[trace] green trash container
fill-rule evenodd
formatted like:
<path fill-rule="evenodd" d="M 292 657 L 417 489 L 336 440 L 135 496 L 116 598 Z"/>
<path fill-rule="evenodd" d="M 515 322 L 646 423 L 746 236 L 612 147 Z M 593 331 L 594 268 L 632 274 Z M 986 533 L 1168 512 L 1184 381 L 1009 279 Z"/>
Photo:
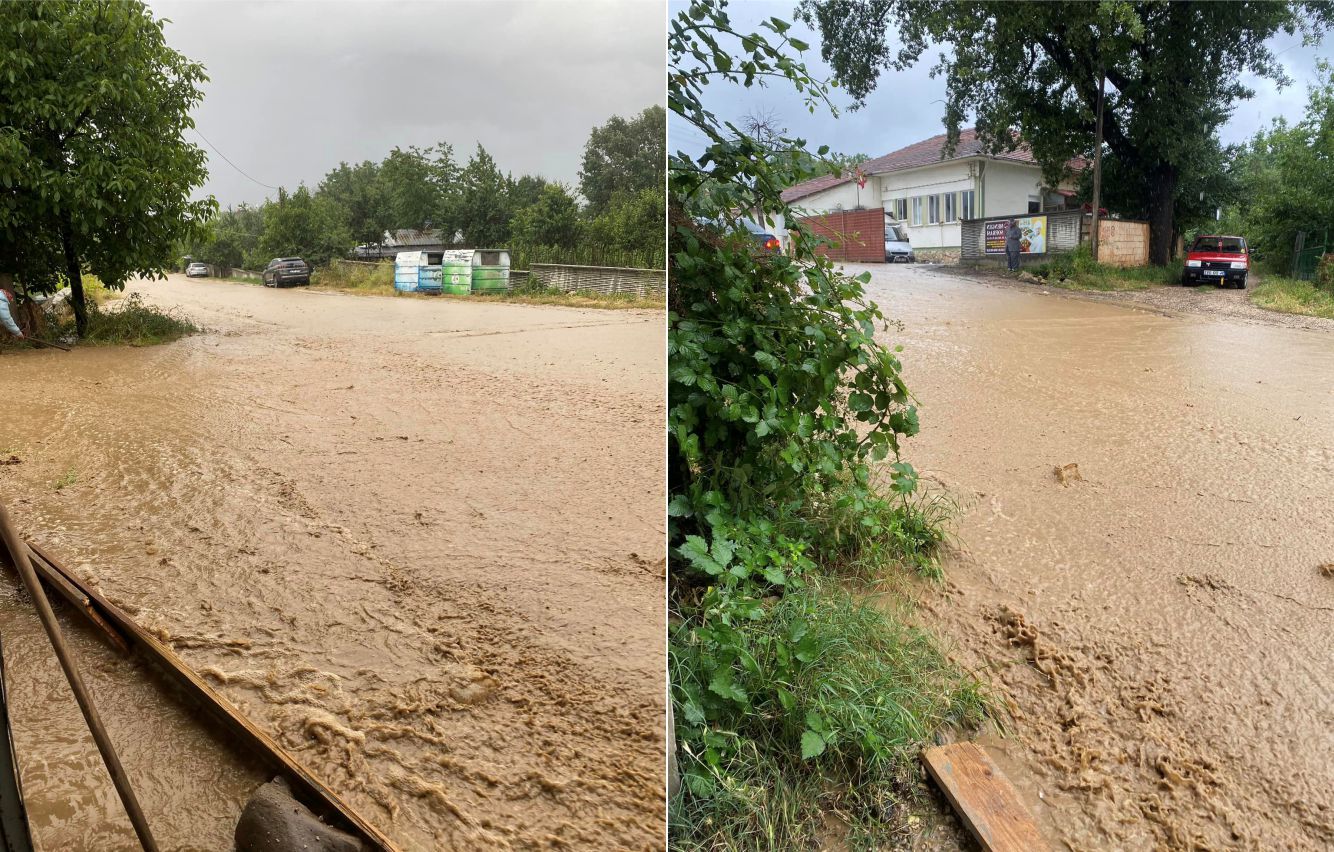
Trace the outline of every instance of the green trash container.
<path fill-rule="evenodd" d="M 510 256 L 508 250 L 475 250 L 473 260 L 471 286 L 474 292 L 503 292 L 509 289 Z"/>
<path fill-rule="evenodd" d="M 448 250 L 443 253 L 441 268 L 441 286 L 443 292 L 454 294 L 467 294 L 471 292 L 472 286 L 472 275 L 474 256 L 474 250 Z"/>

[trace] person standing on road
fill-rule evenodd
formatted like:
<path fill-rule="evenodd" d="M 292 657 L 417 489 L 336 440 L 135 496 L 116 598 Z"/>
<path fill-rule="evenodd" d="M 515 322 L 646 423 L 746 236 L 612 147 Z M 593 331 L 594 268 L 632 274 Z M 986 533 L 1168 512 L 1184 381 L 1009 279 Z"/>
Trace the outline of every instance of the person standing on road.
<path fill-rule="evenodd" d="M 1011 272 L 1019 269 L 1019 259 L 1021 248 L 1021 240 L 1022 232 L 1016 219 L 1011 219 L 1006 234 L 1006 244 L 1005 248 L 1008 268 Z"/>
<path fill-rule="evenodd" d="M 12 290 L 5 288 L 0 288 L 0 323 L 12 336 L 22 339 L 24 336 L 13 315 L 13 307 L 16 303 L 16 296 Z"/>

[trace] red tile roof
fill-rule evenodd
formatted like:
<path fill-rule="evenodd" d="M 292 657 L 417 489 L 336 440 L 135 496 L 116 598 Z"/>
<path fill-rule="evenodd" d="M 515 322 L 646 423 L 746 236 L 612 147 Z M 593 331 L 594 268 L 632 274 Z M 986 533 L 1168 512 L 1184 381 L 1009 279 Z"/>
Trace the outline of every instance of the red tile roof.
<path fill-rule="evenodd" d="M 864 161 L 860 166 L 862 173 L 869 175 L 885 173 L 932 165 L 937 163 L 984 155 L 997 159 L 1038 165 L 1029 147 L 1022 143 L 1014 150 L 991 155 L 985 154 L 985 146 L 978 136 L 974 127 L 961 130 L 953 155 L 945 157 L 946 134 L 940 134 L 880 157 Z M 853 170 L 847 169 L 840 178 L 829 175 L 806 181 L 789 188 L 782 193 L 783 200 L 790 202 L 851 181 L 854 177 Z M 1070 161 L 1071 168 L 1078 172 L 1084 165 L 1082 158 Z"/>

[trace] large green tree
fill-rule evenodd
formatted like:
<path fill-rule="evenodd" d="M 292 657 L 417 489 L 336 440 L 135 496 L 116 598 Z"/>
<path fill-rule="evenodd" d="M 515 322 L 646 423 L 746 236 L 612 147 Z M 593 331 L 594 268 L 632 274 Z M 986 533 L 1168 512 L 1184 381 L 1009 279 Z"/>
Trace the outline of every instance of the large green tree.
<path fill-rule="evenodd" d="M 580 190 L 592 209 L 606 208 L 617 193 L 632 194 L 648 188 L 663 190 L 665 177 L 666 112 L 663 107 L 654 105 L 629 120 L 615 115 L 603 125 L 593 129 L 586 144 L 580 174 Z"/>
<path fill-rule="evenodd" d="M 937 0 L 803 0 L 799 15 L 823 34 L 822 54 L 853 98 L 863 101 L 884 69 L 902 70 L 916 62 L 933 43 L 947 48 L 933 70 L 948 80 L 944 122 L 953 141 L 967 117 L 973 116 L 980 135 L 995 151 L 1015 146 L 1017 134 L 1030 144 L 1053 181 L 1070 156 L 1091 152 L 1100 79 L 1105 72 L 1107 83 L 1104 135 L 1109 151 L 1137 175 L 1150 225 L 1152 261 L 1166 264 L 1178 229 L 1175 218 L 1184 192 L 1183 176 L 1190 162 L 1241 102 L 1254 94 L 1241 80 L 1245 73 L 1285 83 L 1287 78 L 1266 40 L 1280 32 L 1314 40 L 1334 21 L 1334 5 L 1320 0 L 1277 2 L 1132 2 L 1125 0 L 1032 3 Z"/>
<path fill-rule="evenodd" d="M 327 263 L 331 258 L 344 256 L 354 241 L 343 224 L 337 208 L 326 198 L 312 194 L 301 184 L 291 195 L 280 189 L 277 202 L 268 205 L 265 212 L 265 227 L 260 243 L 261 251 L 270 256 L 299 256 L 309 263 L 319 265 Z"/>
<path fill-rule="evenodd" d="M 334 205 L 353 240 L 361 244 L 377 244 L 382 242 L 384 232 L 393 226 L 390 196 L 386 193 L 377 163 L 366 161 L 353 166 L 343 162 L 324 176 L 317 193 Z"/>
<path fill-rule="evenodd" d="M 445 192 L 441 179 L 437 153 L 435 147 L 421 148 L 412 145 L 406 149 L 395 147 L 380 165 L 379 174 L 381 189 L 388 201 L 392 227 L 418 229 L 439 224 Z"/>
<path fill-rule="evenodd" d="M 1228 217 L 1229 225 L 1243 232 L 1274 269 L 1288 273 L 1297 232 L 1316 234 L 1334 230 L 1334 66 L 1322 62 L 1317 83 L 1311 87 L 1303 118 L 1292 125 L 1280 120 L 1256 134 L 1237 158 L 1235 174 L 1240 188 Z"/>
<path fill-rule="evenodd" d="M 502 247 L 509 239 L 512 214 L 509 204 L 510 183 L 499 170 L 494 160 L 480 143 L 459 178 L 460 190 L 457 211 L 457 221 L 465 242 L 474 247 Z"/>
<path fill-rule="evenodd" d="M 515 242 L 533 246 L 573 247 L 579 239 L 581 222 L 577 201 L 565 186 L 559 183 L 550 183 L 543 186 L 538 197 L 534 203 L 519 209 L 511 223 L 512 238 Z M 658 230 L 661 235 L 661 219 Z"/>
<path fill-rule="evenodd" d="M 205 152 L 182 137 L 185 129 L 194 125 L 188 112 L 202 99 L 203 68 L 172 49 L 165 41 L 162 22 L 139 0 L 52 0 L 43 3 L 0 3 L 0 243 L 8 244 L 2 257 L 27 289 L 50 291 L 60 284 L 51 271 L 58 266 L 70 284 L 78 329 L 83 334 L 87 323 L 81 275 L 85 268 L 116 289 L 132 276 L 156 276 L 172 263 L 173 251 L 199 229 L 216 207 L 212 199 L 191 202 L 190 195 L 207 177 Z"/>

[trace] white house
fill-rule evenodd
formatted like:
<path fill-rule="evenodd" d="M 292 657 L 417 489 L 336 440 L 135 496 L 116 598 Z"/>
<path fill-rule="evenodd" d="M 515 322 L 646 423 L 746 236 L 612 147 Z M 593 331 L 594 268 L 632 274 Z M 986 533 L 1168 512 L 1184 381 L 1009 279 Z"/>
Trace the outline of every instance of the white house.
<path fill-rule="evenodd" d="M 1010 152 L 987 155 L 973 128 L 963 129 L 953 154 L 945 156 L 945 133 L 860 164 L 860 176 L 848 170 L 841 177 L 823 176 L 786 189 L 782 197 L 800 213 L 812 215 L 831 211 L 882 208 L 888 217 L 904 224 L 917 257 L 957 259 L 960 245 L 960 220 L 1012 214 L 1021 215 L 1063 209 L 1074 198 L 1073 180 L 1053 189 L 1043 185 L 1041 169 L 1026 144 Z M 1071 169 L 1077 172 L 1085 165 L 1081 159 L 1070 163 Z"/>

